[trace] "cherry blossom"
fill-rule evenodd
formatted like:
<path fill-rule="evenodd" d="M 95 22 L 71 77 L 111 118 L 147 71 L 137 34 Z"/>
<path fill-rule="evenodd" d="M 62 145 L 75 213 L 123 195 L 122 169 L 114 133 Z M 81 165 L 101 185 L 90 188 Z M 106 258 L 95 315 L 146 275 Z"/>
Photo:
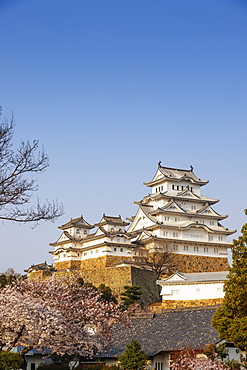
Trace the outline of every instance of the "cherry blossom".
<path fill-rule="evenodd" d="M 90 287 L 78 284 L 76 277 L 67 277 L 60 278 L 52 277 L 42 281 L 36 280 L 25 280 L 19 281 L 7 286 L 0 291 L 0 350 L 7 346 L 9 352 L 14 346 L 23 346 L 22 355 L 26 353 L 31 349 L 37 347 L 44 348 L 48 348 L 52 353 L 74 355 L 89 356 L 109 341 L 111 334 L 111 327 L 114 322 L 119 321 L 128 325 L 128 318 L 115 303 L 102 300 L 101 294 Z"/>

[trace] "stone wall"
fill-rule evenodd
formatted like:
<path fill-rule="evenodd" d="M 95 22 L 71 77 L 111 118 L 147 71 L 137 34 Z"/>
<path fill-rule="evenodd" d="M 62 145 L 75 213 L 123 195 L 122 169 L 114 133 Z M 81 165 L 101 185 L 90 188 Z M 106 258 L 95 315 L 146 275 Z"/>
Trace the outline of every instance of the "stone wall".
<path fill-rule="evenodd" d="M 59 262 L 55 262 L 54 264 L 54 268 L 59 271 L 61 270 L 74 269 L 80 269 L 81 263 L 81 261 L 71 260 L 66 260 L 68 261 Z"/>
<path fill-rule="evenodd" d="M 222 302 L 223 298 L 219 298 L 217 299 L 212 299 L 192 300 L 167 300 L 163 300 L 161 304 L 156 306 L 157 308 L 168 309 L 173 309 L 190 307 L 209 306 L 220 305 Z M 154 308 L 152 309 L 155 309 L 155 305 Z"/>
<path fill-rule="evenodd" d="M 216 257 L 218 256 L 213 257 L 196 255 L 178 254 L 174 251 L 174 257 L 171 258 L 171 262 L 175 270 L 186 273 L 203 272 L 224 271 L 229 270 L 229 265 L 227 257 Z M 166 243 L 163 241 L 158 239 L 156 240 L 153 239 L 144 245 L 148 250 L 152 250 L 158 248 L 162 249 L 162 248 L 166 247 Z M 169 243 L 167 247 L 169 251 Z"/>
<path fill-rule="evenodd" d="M 140 286 L 142 293 L 142 299 L 145 304 L 149 304 L 155 302 L 160 301 L 159 288 L 156 283 L 155 273 L 152 271 L 142 269 L 131 265 L 119 266 L 115 266 L 114 264 L 123 260 L 123 257 L 105 256 L 103 257 L 95 258 L 82 261 L 80 268 L 75 269 L 68 267 L 74 264 L 67 264 L 63 262 L 57 263 L 54 265 L 57 270 L 56 275 L 62 274 L 69 270 L 77 271 L 84 280 L 85 281 L 92 284 L 97 287 L 101 284 L 104 284 L 112 289 L 114 295 L 119 298 L 121 293 L 124 291 L 124 286 L 130 286 L 135 285 Z M 132 258 L 128 257 L 124 260 L 129 260 Z"/>
<path fill-rule="evenodd" d="M 179 254 L 178 257 L 177 265 L 176 266 L 178 271 L 186 273 L 205 272 L 227 271 L 230 267 L 227 258 L 211 257 L 203 256 L 199 256 L 185 255 Z"/>

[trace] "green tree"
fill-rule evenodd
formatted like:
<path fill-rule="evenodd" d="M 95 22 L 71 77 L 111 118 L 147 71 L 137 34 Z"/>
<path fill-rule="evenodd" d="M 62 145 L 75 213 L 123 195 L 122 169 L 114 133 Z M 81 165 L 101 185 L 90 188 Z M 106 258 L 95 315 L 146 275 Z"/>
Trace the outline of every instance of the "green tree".
<path fill-rule="evenodd" d="M 134 286 L 124 286 L 125 291 L 122 293 L 121 294 L 120 298 L 123 303 L 122 302 L 122 307 L 123 309 L 127 309 L 130 305 L 138 302 L 139 301 L 140 301 L 142 293 L 139 286 L 138 286 L 132 285 Z"/>
<path fill-rule="evenodd" d="M 14 369 L 12 370 L 20 369 L 23 363 L 23 360 L 21 356 L 17 353 L 10 352 L 6 352 L 2 351 L 1 353 L 0 351 L 0 369 L 3 370 L 7 370 Z"/>
<path fill-rule="evenodd" d="M 107 286 L 104 284 L 100 284 L 100 285 L 97 289 L 101 292 L 102 296 L 102 297 L 105 301 L 117 303 L 117 301 L 112 292 L 111 288 Z"/>
<path fill-rule="evenodd" d="M 231 248 L 232 252 L 232 259 L 233 261 L 232 266 L 226 280 L 224 287 L 225 294 L 222 305 L 217 310 L 213 318 L 212 324 L 215 329 L 218 330 L 220 338 L 224 339 L 227 341 L 232 341 L 238 347 L 247 350 L 247 222 L 241 229 L 242 236 L 241 234 L 238 239 L 234 240 Z M 245 210 L 245 214 L 247 214 L 247 210 Z"/>
<path fill-rule="evenodd" d="M 147 366 L 147 362 L 148 358 L 147 354 L 143 351 L 141 350 L 141 346 L 138 342 L 137 340 L 132 339 L 131 343 L 129 343 L 126 347 L 126 349 L 123 355 L 119 358 L 120 368 L 124 370 L 141 370 L 146 368 Z"/>

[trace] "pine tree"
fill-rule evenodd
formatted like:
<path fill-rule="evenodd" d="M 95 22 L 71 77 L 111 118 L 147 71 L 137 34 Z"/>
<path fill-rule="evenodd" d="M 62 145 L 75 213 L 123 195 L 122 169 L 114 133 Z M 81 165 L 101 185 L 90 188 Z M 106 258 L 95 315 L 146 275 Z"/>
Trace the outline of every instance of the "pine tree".
<path fill-rule="evenodd" d="M 218 330 L 220 338 L 233 342 L 238 347 L 247 350 L 247 222 L 241 229 L 242 235 L 236 240 L 234 240 L 231 248 L 233 263 L 224 286 L 225 294 L 222 305 L 217 310 L 213 318 L 212 324 L 215 329 Z M 245 214 L 247 214 L 247 210 L 245 210 Z"/>
<path fill-rule="evenodd" d="M 126 347 L 126 349 L 123 355 L 119 358 L 120 368 L 124 370 L 142 370 L 146 368 L 147 364 L 148 357 L 145 352 L 141 350 L 141 346 L 138 342 L 137 340 L 132 339 L 132 340 Z"/>
<path fill-rule="evenodd" d="M 142 292 L 140 291 L 140 287 L 138 286 L 132 285 L 134 286 L 124 286 L 125 291 L 122 293 L 120 298 L 123 303 L 122 302 L 122 307 L 123 309 L 127 309 L 130 305 L 138 302 L 141 298 Z"/>

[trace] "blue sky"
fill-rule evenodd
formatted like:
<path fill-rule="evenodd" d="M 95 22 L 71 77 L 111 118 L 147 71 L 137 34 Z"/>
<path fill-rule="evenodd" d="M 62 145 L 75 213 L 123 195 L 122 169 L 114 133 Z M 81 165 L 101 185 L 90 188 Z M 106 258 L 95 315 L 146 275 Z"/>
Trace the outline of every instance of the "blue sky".
<path fill-rule="evenodd" d="M 7 118 L 13 110 L 16 120 L 15 143 L 28 139 L 39 139 L 49 155 L 51 164 L 48 170 L 38 178 L 40 186 L 38 195 L 42 199 L 56 199 L 64 205 L 65 213 L 55 224 L 43 223 L 34 229 L 27 225 L 15 225 L 7 223 L 0 225 L 2 257 L 0 261 L 0 272 L 12 267 L 21 272 L 32 264 L 52 260 L 49 244 L 59 238 L 60 232 L 57 227 L 70 219 L 82 214 L 89 223 L 98 222 L 103 214 L 129 216 L 133 215 L 137 209 L 133 202 L 142 198 L 150 190 L 143 186 L 143 182 L 151 180 L 160 159 L 165 167 L 188 168 L 192 164 L 198 177 L 211 180 L 203 190 L 203 194 L 222 200 L 213 208 L 220 213 L 229 215 L 223 226 L 239 230 L 246 221 L 243 211 L 247 206 L 246 194 L 247 78 L 247 6 L 245 1 L 237 0 L 148 0 L 0 0 L 0 36 L 1 46 L 0 69 L 1 78 L 0 103 Z"/>

